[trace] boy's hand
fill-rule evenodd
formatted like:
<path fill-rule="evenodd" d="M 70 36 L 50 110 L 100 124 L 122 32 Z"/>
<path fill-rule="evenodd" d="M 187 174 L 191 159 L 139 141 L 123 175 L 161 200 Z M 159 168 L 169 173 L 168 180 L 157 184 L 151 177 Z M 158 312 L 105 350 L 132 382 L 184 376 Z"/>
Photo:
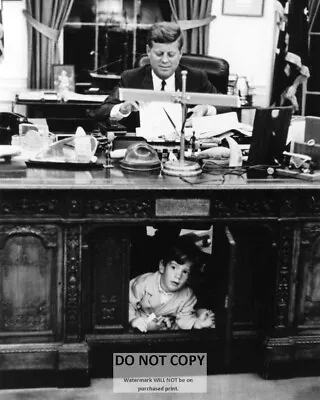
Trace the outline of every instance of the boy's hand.
<path fill-rule="evenodd" d="M 141 316 L 136 318 L 131 321 L 131 326 L 135 328 L 136 328 L 142 332 L 147 332 L 148 323 L 148 319 L 145 317 Z"/>
<path fill-rule="evenodd" d="M 172 325 L 170 317 L 161 316 L 159 317 L 150 318 L 150 317 L 155 314 L 150 314 L 152 315 L 148 317 L 148 331 L 155 330 L 161 330 L 170 329 Z"/>
<path fill-rule="evenodd" d="M 197 319 L 194 325 L 195 330 L 196 329 L 209 328 L 214 328 L 215 326 L 215 317 L 214 313 L 210 310 L 204 309 L 199 309 L 196 311 L 197 317 Z"/>

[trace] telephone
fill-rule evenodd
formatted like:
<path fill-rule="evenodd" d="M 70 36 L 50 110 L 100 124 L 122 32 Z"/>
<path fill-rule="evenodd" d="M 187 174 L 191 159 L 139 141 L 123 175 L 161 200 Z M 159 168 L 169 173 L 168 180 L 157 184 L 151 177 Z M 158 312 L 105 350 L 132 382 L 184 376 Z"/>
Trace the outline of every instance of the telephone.
<path fill-rule="evenodd" d="M 0 112 L 0 144 L 3 145 L 10 145 L 11 143 L 11 137 L 14 135 L 18 135 L 19 133 L 19 124 L 22 123 L 29 123 L 27 118 L 24 116 L 20 114 L 11 112 Z"/>

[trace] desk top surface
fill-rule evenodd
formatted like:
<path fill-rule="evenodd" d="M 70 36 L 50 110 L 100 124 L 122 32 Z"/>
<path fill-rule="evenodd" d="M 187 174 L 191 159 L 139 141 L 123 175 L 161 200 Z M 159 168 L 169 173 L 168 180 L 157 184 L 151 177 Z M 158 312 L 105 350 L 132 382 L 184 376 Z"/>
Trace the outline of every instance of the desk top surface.
<path fill-rule="evenodd" d="M 0 189 L 29 190 L 43 189 L 48 190 L 86 190 L 139 191 L 178 191 L 205 192 L 215 190 L 287 190 L 297 189 L 302 190 L 313 189 L 320 190 L 320 181 L 311 182 L 292 178 L 270 177 L 262 179 L 248 179 L 246 174 L 238 175 L 228 173 L 224 175 L 215 172 L 211 174 L 203 173 L 197 177 L 182 178 L 165 175 L 160 172 L 128 172 L 116 165 L 112 168 L 108 169 L 74 170 L 35 168 L 26 167 L 25 162 L 17 157 L 12 159 L 11 163 L 7 164 L 0 162 Z"/>

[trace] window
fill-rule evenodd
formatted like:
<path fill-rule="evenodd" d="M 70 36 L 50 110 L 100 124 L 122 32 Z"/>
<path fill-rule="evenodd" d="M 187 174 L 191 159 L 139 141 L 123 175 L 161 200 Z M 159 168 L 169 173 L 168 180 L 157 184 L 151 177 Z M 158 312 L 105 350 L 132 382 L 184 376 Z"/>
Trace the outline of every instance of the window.
<path fill-rule="evenodd" d="M 90 79 L 90 73 L 109 74 L 119 74 L 125 69 L 133 67 L 136 57 L 140 54 L 145 52 L 146 37 L 149 26 L 155 22 L 170 19 L 170 9 L 169 2 L 161 2 L 157 0 L 75 0 L 67 23 L 64 29 L 64 63 L 75 65 L 76 83 Z"/>

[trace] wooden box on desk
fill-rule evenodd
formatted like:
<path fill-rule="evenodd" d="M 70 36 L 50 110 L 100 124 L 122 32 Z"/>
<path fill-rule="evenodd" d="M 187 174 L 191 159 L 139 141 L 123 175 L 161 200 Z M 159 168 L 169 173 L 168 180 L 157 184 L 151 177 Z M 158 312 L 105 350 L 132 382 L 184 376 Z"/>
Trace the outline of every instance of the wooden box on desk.
<path fill-rule="evenodd" d="M 320 170 L 320 144 L 316 144 L 316 143 L 311 145 L 307 143 L 297 142 L 295 142 L 293 146 L 293 150 L 291 150 L 295 153 L 307 155 L 311 157 L 314 164 L 314 168 L 317 170 Z"/>
<path fill-rule="evenodd" d="M 320 145 L 316 144 L 311 145 L 307 143 L 294 142 L 292 148 L 292 152 L 297 154 L 306 155 L 310 156 L 312 160 L 313 164 L 312 169 L 313 167 L 313 172 L 303 172 L 299 169 L 281 168 L 277 170 L 278 175 L 282 176 L 295 178 L 310 181 L 320 181 Z"/>

